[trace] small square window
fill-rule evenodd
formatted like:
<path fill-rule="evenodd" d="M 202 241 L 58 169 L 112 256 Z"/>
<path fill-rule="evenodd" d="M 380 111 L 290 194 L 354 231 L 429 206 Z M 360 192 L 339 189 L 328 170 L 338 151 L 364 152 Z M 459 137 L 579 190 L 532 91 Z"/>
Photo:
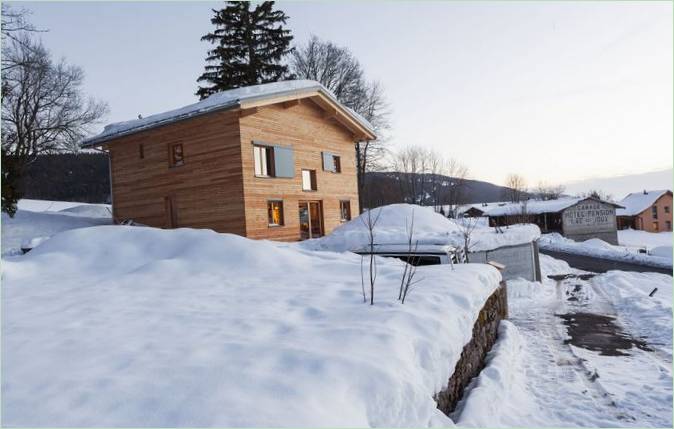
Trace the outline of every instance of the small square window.
<path fill-rule="evenodd" d="M 672 225 L 671 221 L 665 221 L 666 226 L 666 230 L 668 231 L 672 231 Z"/>
<path fill-rule="evenodd" d="M 341 173 L 341 160 L 340 156 L 337 156 L 333 155 L 334 171 L 334 172 L 339 173 Z"/>
<path fill-rule="evenodd" d="M 668 206 L 664 206 L 664 213 L 670 213 L 670 207 Z"/>
<path fill-rule="evenodd" d="M 323 170 L 336 173 L 341 173 L 341 160 L 340 156 L 330 153 L 326 152 L 322 152 Z"/>
<path fill-rule="evenodd" d="M 283 201 L 273 200 L 275 201 L 267 201 L 268 213 L 268 226 L 281 226 L 284 224 L 283 209 Z"/>
<path fill-rule="evenodd" d="M 350 201 L 346 200 L 342 200 L 341 202 L 340 200 L 340 220 L 344 222 L 347 221 L 351 220 L 351 216 Z"/>
<path fill-rule="evenodd" d="M 302 170 L 302 191 L 317 191 L 316 174 L 316 170 Z"/>
<path fill-rule="evenodd" d="M 170 165 L 173 167 L 181 166 L 184 165 L 184 157 L 183 146 L 180 142 L 179 144 L 174 144 L 170 146 Z"/>

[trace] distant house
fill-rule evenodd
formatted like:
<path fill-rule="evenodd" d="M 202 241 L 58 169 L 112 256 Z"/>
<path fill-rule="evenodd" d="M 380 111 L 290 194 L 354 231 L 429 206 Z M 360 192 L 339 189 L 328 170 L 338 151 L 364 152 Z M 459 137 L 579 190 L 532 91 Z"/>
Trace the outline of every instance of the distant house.
<path fill-rule="evenodd" d="M 626 196 L 620 203 L 624 208 L 617 211 L 619 229 L 625 229 L 629 228 L 651 232 L 672 231 L 672 191 L 668 190 L 660 190 L 648 191 L 644 190 L 643 192 L 631 193 Z"/>
<path fill-rule="evenodd" d="M 520 223 L 533 223 L 539 226 L 543 233 L 559 233 L 567 237 L 578 241 L 582 241 L 592 238 L 598 238 L 609 243 L 618 244 L 617 234 L 616 210 L 622 207 L 614 203 L 590 197 L 588 198 L 562 198 L 554 200 L 529 200 L 517 203 L 492 203 L 483 213 L 489 217 L 490 226 L 503 226 Z"/>
<path fill-rule="evenodd" d="M 220 92 L 189 106 L 135 120 L 108 125 L 102 133 L 84 142 L 82 146 L 100 148 L 109 153 L 113 218 L 118 222 L 130 219 L 142 224 L 164 228 L 191 227 L 234 233 L 249 237 L 282 240 L 307 239 L 324 235 L 359 212 L 354 142 L 376 138 L 373 128 L 365 119 L 343 105 L 320 83 L 305 80 L 270 83 Z"/>

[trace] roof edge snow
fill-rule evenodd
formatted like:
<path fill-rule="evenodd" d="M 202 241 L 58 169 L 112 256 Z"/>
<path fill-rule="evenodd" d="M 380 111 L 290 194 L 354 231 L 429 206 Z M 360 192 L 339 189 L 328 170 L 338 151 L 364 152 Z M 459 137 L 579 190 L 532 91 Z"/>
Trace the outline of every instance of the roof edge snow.
<path fill-rule="evenodd" d="M 305 98 L 312 94 L 322 95 L 327 99 L 362 130 L 364 135 L 376 139 L 376 133 L 372 124 L 359 114 L 341 103 L 337 99 L 328 89 L 318 82 L 309 80 L 292 80 L 242 87 L 216 93 L 203 100 L 183 107 L 152 115 L 144 118 L 108 124 L 101 133 L 82 141 L 81 147 L 85 148 L 99 145 L 114 139 L 147 130 L 218 111 L 228 110 L 247 107 L 270 99 L 285 98 Z"/>

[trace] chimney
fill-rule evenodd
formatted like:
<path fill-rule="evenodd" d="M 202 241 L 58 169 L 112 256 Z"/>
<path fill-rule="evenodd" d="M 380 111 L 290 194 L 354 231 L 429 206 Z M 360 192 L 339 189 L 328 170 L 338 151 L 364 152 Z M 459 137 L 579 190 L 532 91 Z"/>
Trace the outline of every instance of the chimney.
<path fill-rule="evenodd" d="M 649 195 L 648 194 L 647 190 L 643 190 L 643 194 L 645 195 Z"/>

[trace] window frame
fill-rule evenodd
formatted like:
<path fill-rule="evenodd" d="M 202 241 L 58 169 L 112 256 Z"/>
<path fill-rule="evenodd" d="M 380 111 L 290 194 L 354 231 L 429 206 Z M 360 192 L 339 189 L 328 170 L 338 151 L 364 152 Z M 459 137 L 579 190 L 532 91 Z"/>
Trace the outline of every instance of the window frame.
<path fill-rule="evenodd" d="M 284 205 L 282 199 L 268 199 L 267 202 L 268 226 L 270 228 L 282 227 L 285 225 L 284 220 L 285 220 L 284 211 Z M 273 208 L 273 204 L 278 204 L 280 208 L 280 216 L 279 223 L 272 223 L 272 219 L 271 215 Z"/>
<path fill-rule="evenodd" d="M 301 169 L 301 186 L 303 192 L 317 192 L 317 179 L 316 170 L 310 169 Z M 305 188 L 304 175 L 305 171 L 309 173 L 309 189 Z"/>
<path fill-rule="evenodd" d="M 670 206 L 664 206 L 664 212 L 665 214 L 669 214 L 670 212 Z"/>
<path fill-rule="evenodd" d="M 172 168 L 183 166 L 185 165 L 185 157 L 184 146 L 182 142 L 174 143 L 169 144 L 169 167 Z M 178 162 L 175 157 L 175 148 L 180 147 L 181 158 Z"/>
<path fill-rule="evenodd" d="M 334 173 L 339 174 L 341 174 L 342 170 L 341 169 L 341 156 L 339 155 L 333 155 L 335 154 L 332 155 L 333 159 L 333 165 L 335 166 L 335 170 Z"/>
<path fill-rule="evenodd" d="M 656 204 L 651 207 L 651 215 L 654 220 L 657 220 L 658 218 L 658 212 Z"/>
<path fill-rule="evenodd" d="M 665 220 L 665 225 L 666 231 L 672 231 L 672 222 L 667 220 L 666 222 Z"/>
<path fill-rule="evenodd" d="M 275 173 L 274 154 L 274 146 L 266 145 L 253 142 L 253 153 L 254 173 L 255 177 L 262 178 L 272 178 L 276 177 Z M 262 156 L 258 156 L 258 150 L 261 154 L 264 153 L 264 158 L 266 174 L 261 173 L 262 169 L 261 167 L 258 174 L 258 160 L 262 160 Z"/>
<path fill-rule="evenodd" d="M 139 143 L 139 159 L 143 159 L 145 158 L 144 147 L 144 143 Z"/>
<path fill-rule="evenodd" d="M 340 222 L 347 222 L 351 220 L 352 218 L 350 200 L 340 200 Z M 344 213 L 343 208 L 345 203 L 348 211 L 348 216 L 346 219 L 343 215 Z"/>

